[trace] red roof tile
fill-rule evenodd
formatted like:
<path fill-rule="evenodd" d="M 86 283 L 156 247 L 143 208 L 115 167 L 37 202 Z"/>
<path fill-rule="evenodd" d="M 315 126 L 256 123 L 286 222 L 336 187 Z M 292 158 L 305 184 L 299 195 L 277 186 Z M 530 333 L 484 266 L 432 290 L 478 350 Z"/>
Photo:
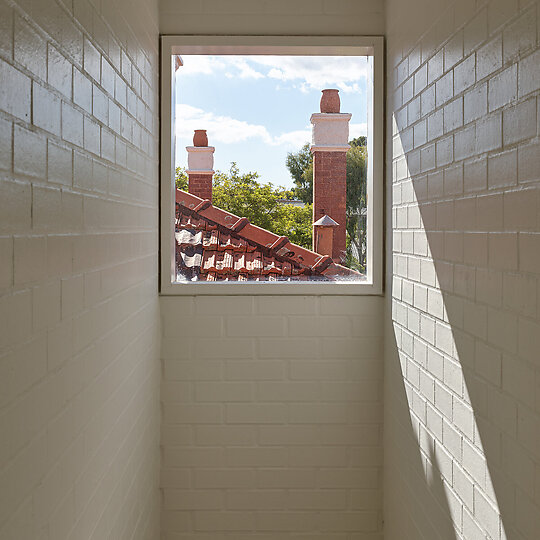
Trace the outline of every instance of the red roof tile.
<path fill-rule="evenodd" d="M 317 280 L 332 281 L 337 277 L 352 276 L 361 277 L 358 273 L 335 263 L 329 256 L 324 256 L 290 242 L 287 237 L 282 237 L 252 224 L 245 218 L 241 218 L 214 206 L 208 201 L 178 189 L 176 189 L 176 224 L 175 231 L 178 280 L 211 281 L 254 281 Z"/>

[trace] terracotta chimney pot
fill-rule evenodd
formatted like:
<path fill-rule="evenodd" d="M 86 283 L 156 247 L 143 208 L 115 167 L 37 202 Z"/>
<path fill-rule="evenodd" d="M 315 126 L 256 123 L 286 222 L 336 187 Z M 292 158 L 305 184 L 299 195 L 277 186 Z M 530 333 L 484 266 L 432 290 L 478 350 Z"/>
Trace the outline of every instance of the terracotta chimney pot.
<path fill-rule="evenodd" d="M 207 147 L 208 145 L 208 139 L 206 130 L 194 130 L 193 143 L 194 147 Z"/>
<path fill-rule="evenodd" d="M 340 104 L 339 89 L 323 89 L 322 92 L 322 96 L 320 102 L 320 113 L 340 113 Z"/>

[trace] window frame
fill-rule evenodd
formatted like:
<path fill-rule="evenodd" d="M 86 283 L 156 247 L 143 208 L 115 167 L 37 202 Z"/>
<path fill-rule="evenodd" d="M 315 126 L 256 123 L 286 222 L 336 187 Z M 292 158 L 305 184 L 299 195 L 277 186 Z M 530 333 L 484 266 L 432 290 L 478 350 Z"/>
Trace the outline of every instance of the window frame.
<path fill-rule="evenodd" d="M 384 38 L 380 36 L 335 37 L 325 36 L 252 36 L 169 35 L 161 37 L 161 69 L 160 184 L 160 292 L 161 296 L 194 295 L 379 295 L 383 294 L 384 219 Z M 368 161 L 367 254 L 368 268 L 365 280 L 352 282 L 214 282 L 178 283 L 174 281 L 176 276 L 174 240 L 175 189 L 175 128 L 173 114 L 175 99 L 173 56 L 184 54 L 219 55 L 232 54 L 373 56 L 373 84 L 368 86 L 368 92 L 372 89 L 372 116 L 368 120 Z"/>

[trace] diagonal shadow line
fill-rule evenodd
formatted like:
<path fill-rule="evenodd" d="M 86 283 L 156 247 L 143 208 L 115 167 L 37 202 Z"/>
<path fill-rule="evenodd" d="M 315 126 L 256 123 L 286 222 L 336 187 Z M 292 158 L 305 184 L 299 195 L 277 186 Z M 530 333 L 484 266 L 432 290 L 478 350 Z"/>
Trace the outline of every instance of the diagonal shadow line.
<path fill-rule="evenodd" d="M 460 263 L 448 259 L 445 254 L 445 242 L 453 239 L 445 235 L 449 232 L 438 223 L 436 204 L 447 201 L 453 201 L 459 197 L 442 196 L 433 198 L 428 195 L 426 173 L 419 170 L 419 162 L 415 159 L 410 159 L 413 152 L 404 152 L 406 162 L 414 193 L 419 209 L 422 227 L 425 232 L 434 268 L 442 295 L 443 301 L 454 342 L 455 353 L 449 356 L 460 365 L 463 378 L 464 392 L 473 410 L 474 427 L 479 437 L 486 463 L 487 476 L 484 488 L 494 496 L 497 508 L 492 510 L 500 514 L 500 534 L 507 540 L 520 540 L 524 537 L 515 529 L 517 507 L 514 495 L 516 484 L 513 479 L 516 465 L 504 457 L 505 447 L 501 441 L 508 432 L 507 418 L 517 416 L 517 407 L 514 399 L 504 399 L 499 387 L 481 379 L 475 371 L 475 346 L 476 336 L 463 327 L 463 313 L 458 300 L 466 301 L 478 306 L 475 290 L 476 282 L 475 265 L 470 265 L 468 270 L 464 262 Z M 491 399 L 499 399 L 497 416 L 487 412 L 487 392 Z M 456 223 L 450 233 L 459 233 L 469 232 L 465 224 Z M 491 343 L 486 336 L 486 344 L 497 350 L 497 344 Z M 479 268 L 490 269 L 488 264 Z M 504 231 L 477 231 L 479 232 L 502 232 Z M 533 502 L 529 510 L 534 511 Z M 463 177 L 464 184 L 469 179 Z M 454 269 L 454 265 L 458 266 L 459 270 Z"/>
<path fill-rule="evenodd" d="M 452 507 L 447 495 L 447 488 L 438 455 L 441 449 L 439 441 L 432 439 L 409 411 L 411 407 L 404 382 L 406 378 L 402 371 L 393 325 L 389 326 L 387 334 L 385 357 L 385 435 L 384 448 L 385 500 L 384 515 L 389 516 L 400 516 L 385 523 L 385 537 L 407 540 L 458 540 L 452 518 L 457 509 Z"/>

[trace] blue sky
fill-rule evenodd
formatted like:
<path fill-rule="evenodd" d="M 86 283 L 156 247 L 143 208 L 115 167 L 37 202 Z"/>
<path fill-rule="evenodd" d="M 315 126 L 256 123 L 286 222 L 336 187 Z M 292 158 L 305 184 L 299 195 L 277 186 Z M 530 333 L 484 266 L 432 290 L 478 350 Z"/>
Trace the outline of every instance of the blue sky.
<path fill-rule="evenodd" d="M 275 56 L 218 56 L 182 55 L 184 64 L 176 73 L 177 100 L 176 113 L 176 166 L 187 166 L 186 146 L 192 145 L 193 129 L 207 129 L 210 145 L 215 147 L 215 170 L 228 170 L 232 161 L 236 161 L 241 172 L 256 171 L 261 175 L 260 181 L 289 187 L 293 185 L 285 163 L 287 152 L 294 152 L 311 139 L 310 115 L 319 111 L 320 91 L 325 88 L 336 88 L 340 89 L 341 111 L 352 113 L 350 138 L 366 134 L 367 111 L 366 88 L 368 65 L 365 57 Z"/>

